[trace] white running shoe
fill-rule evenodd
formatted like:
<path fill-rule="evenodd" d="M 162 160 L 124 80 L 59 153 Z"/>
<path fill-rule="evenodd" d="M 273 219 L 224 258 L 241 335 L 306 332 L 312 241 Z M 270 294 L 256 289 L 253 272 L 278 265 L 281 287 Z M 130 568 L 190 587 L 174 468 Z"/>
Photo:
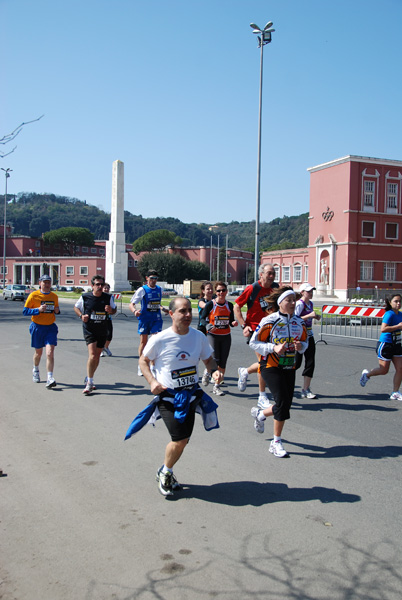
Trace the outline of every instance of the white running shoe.
<path fill-rule="evenodd" d="M 369 379 L 367 376 L 367 375 L 369 371 L 366 369 L 364 369 L 360 378 L 360 385 L 364 388 Z"/>
<path fill-rule="evenodd" d="M 181 490 L 182 488 L 181 484 L 178 481 L 175 476 L 173 472 L 171 472 L 171 487 L 173 491 Z M 156 476 L 156 481 L 159 482 L 162 471 L 163 466 L 157 471 Z"/>
<path fill-rule="evenodd" d="M 274 456 L 282 458 L 290 456 L 289 455 L 284 448 L 282 444 L 282 441 L 280 440 L 276 442 L 273 439 L 270 444 L 269 451 L 269 452 L 274 454 Z"/>
<path fill-rule="evenodd" d="M 402 396 L 397 390 L 390 395 L 390 399 L 393 400 L 395 400 L 402 401 Z"/>
<path fill-rule="evenodd" d="M 51 377 L 47 380 L 46 387 L 48 389 L 50 389 L 56 387 L 57 384 L 54 378 L 52 377 Z"/>
<path fill-rule="evenodd" d="M 104 357 L 107 356 L 106 349 L 103 349 L 100 355 L 100 357 Z"/>
<path fill-rule="evenodd" d="M 96 390 L 97 389 L 95 384 L 94 383 L 93 381 L 92 386 L 92 390 Z M 84 384 L 87 384 L 88 380 L 88 379 L 87 375 L 84 379 Z"/>
<path fill-rule="evenodd" d="M 251 415 L 254 419 L 254 426 L 255 430 L 259 433 L 264 433 L 265 424 L 264 421 L 260 421 L 259 422 L 258 417 L 261 411 L 258 407 L 252 407 L 251 410 Z"/>
<path fill-rule="evenodd" d="M 40 383 L 40 377 L 39 370 L 32 369 L 34 370 L 32 372 L 33 382 L 38 383 Z"/>
<path fill-rule="evenodd" d="M 209 385 L 211 379 L 211 375 L 206 368 L 203 373 L 201 383 L 202 381 L 202 385 L 207 386 Z"/>
<path fill-rule="evenodd" d="M 139 365 L 138 364 L 137 374 L 140 378 L 141 376 L 142 378 L 143 374 Z"/>
<path fill-rule="evenodd" d="M 212 391 L 213 393 L 214 394 L 218 396 L 223 396 L 226 394 L 222 390 L 218 384 L 214 384 Z"/>
<path fill-rule="evenodd" d="M 310 388 L 305 389 L 307 390 L 302 389 L 301 394 L 301 398 L 314 399 L 318 398 L 317 397 L 316 394 L 315 394 L 311 392 Z"/>
<path fill-rule="evenodd" d="M 258 400 L 257 405 L 259 408 L 263 410 L 270 407 L 271 405 L 271 404 L 268 397 L 264 395 L 260 395 Z"/>
<path fill-rule="evenodd" d="M 238 387 L 239 391 L 243 392 L 246 390 L 248 377 L 248 373 L 246 368 L 240 367 L 238 369 Z"/>
<path fill-rule="evenodd" d="M 94 389 L 94 386 L 93 386 L 87 382 L 85 387 L 82 393 L 87 396 L 91 394 Z"/>

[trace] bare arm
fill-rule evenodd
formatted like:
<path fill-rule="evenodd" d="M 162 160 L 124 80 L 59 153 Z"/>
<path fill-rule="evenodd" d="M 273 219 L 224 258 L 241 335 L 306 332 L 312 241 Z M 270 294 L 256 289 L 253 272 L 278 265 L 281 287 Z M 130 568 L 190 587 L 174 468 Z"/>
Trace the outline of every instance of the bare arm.
<path fill-rule="evenodd" d="M 167 389 L 166 387 L 159 383 L 153 375 L 150 368 L 151 362 L 146 356 L 142 355 L 139 359 L 139 365 L 144 376 L 150 386 L 151 394 L 157 395 Z"/>

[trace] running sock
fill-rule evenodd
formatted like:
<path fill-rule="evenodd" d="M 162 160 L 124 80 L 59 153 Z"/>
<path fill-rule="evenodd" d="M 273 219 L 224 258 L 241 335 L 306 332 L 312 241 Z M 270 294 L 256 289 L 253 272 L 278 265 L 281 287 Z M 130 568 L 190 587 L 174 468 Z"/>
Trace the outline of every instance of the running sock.
<path fill-rule="evenodd" d="M 163 465 L 162 469 L 162 473 L 166 474 L 167 473 L 173 473 L 173 470 L 166 467 L 166 465 Z"/>
<path fill-rule="evenodd" d="M 275 436 L 274 434 L 274 442 L 277 443 L 275 442 L 279 442 L 281 441 L 281 437 L 279 436 Z"/>
<path fill-rule="evenodd" d="M 93 385 L 93 378 L 88 377 L 87 379 L 87 383 L 90 385 Z"/>
<path fill-rule="evenodd" d="M 264 415 L 262 410 L 261 409 L 257 417 L 257 420 L 261 422 L 266 420 L 266 416 Z"/>
<path fill-rule="evenodd" d="M 53 378 L 53 372 L 47 372 L 47 376 L 48 380 L 51 378 Z"/>

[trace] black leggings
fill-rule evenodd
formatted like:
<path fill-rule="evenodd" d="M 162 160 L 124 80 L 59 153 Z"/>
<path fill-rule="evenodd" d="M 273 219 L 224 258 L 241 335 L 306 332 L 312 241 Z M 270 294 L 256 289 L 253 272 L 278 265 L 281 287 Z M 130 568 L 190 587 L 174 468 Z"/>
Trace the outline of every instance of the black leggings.
<path fill-rule="evenodd" d="M 231 346 L 231 335 L 217 335 L 208 333 L 207 338 L 212 347 L 214 351 L 214 357 L 217 364 L 219 368 L 225 369 Z"/>
<path fill-rule="evenodd" d="M 272 408 L 273 414 L 273 418 L 278 421 L 284 421 L 290 418 L 290 409 L 293 398 L 295 383 L 295 369 L 285 369 L 277 367 L 272 367 L 266 368 L 265 365 L 261 365 L 261 374 L 265 382 L 269 388 L 273 396 L 275 403 Z"/>
<path fill-rule="evenodd" d="M 301 375 L 312 378 L 314 373 L 315 363 L 315 356 L 316 348 L 314 339 L 313 335 L 308 338 L 308 346 L 304 354 L 296 353 L 296 369 L 299 369 L 302 363 L 303 355 L 305 358 L 304 369 Z"/>

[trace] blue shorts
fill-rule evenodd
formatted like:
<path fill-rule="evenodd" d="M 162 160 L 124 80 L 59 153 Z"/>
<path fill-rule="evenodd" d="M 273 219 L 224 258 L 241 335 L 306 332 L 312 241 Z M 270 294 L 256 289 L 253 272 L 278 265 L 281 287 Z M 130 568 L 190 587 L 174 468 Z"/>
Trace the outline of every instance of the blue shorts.
<path fill-rule="evenodd" d="M 376 350 L 377 350 L 377 356 L 379 360 L 387 361 L 391 361 L 393 357 L 402 357 L 402 346 L 399 344 L 395 344 L 384 342 L 378 342 Z"/>
<path fill-rule="evenodd" d="M 143 320 L 139 317 L 138 330 L 139 335 L 150 335 L 161 332 L 162 330 L 163 323 L 162 319 L 154 320 L 148 320 L 150 319 Z"/>
<path fill-rule="evenodd" d="M 54 323 L 50 325 L 40 325 L 36 323 L 31 322 L 29 330 L 31 335 L 31 347 L 36 349 L 40 349 L 48 345 L 57 346 L 57 340 L 58 328 L 56 324 Z"/>

